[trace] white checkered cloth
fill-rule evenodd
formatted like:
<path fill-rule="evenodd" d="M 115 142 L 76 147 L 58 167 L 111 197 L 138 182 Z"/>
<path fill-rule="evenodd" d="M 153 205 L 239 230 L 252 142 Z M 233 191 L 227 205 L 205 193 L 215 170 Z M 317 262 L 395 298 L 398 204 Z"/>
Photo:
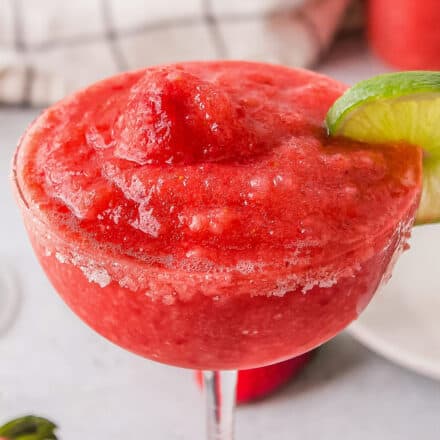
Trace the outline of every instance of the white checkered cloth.
<path fill-rule="evenodd" d="M 266 61 L 295 66 L 312 66 L 330 43 L 350 0 L 74 0 L 0 0 L 0 103 L 41 106 L 54 102 L 69 93 L 101 78 L 118 72 L 156 64 L 186 60 L 235 59 Z"/>

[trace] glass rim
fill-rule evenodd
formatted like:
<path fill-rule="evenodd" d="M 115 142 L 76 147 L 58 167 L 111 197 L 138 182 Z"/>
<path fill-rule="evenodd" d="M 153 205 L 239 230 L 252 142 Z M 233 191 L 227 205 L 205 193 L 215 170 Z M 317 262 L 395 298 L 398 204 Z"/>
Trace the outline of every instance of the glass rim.
<path fill-rule="evenodd" d="M 28 131 L 30 127 L 25 130 L 25 132 L 20 138 L 16 147 L 14 153 L 12 160 L 11 181 L 15 194 L 21 203 L 23 204 L 26 209 L 30 210 L 31 208 L 28 201 L 25 197 L 22 188 L 19 183 L 17 169 L 18 157 L 20 150 L 22 146 L 23 140 Z"/>

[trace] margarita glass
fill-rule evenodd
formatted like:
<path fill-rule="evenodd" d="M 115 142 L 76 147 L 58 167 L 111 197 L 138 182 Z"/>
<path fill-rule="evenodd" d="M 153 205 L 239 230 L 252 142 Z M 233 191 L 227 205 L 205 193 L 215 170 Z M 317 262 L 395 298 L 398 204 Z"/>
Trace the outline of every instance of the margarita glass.
<path fill-rule="evenodd" d="M 181 367 L 204 370 L 208 404 L 208 435 L 210 439 L 232 439 L 232 411 L 234 402 L 236 370 L 269 365 L 307 352 L 335 335 L 359 315 L 381 283 L 389 276 L 394 260 L 405 247 L 420 196 L 422 157 L 420 149 L 404 145 L 372 145 L 328 137 L 322 124 L 328 109 L 346 88 L 340 83 L 315 73 L 266 64 L 238 62 L 180 63 L 121 74 L 100 82 L 69 97 L 43 112 L 26 131 L 16 152 L 13 170 L 15 193 L 34 251 L 53 286 L 76 314 L 100 334 L 124 348 L 152 360 Z"/>

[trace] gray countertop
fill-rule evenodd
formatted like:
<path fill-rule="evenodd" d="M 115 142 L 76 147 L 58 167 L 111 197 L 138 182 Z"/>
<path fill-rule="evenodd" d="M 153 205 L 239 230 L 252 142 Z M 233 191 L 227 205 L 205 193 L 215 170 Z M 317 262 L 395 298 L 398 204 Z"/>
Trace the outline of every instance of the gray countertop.
<path fill-rule="evenodd" d="M 0 264 L 8 263 L 16 272 L 21 294 L 21 307 L 10 329 L 0 336 L 0 422 L 20 414 L 35 413 L 50 417 L 60 425 L 60 435 L 63 440 L 91 439 L 203 439 L 204 420 L 202 399 L 193 381 L 191 372 L 150 362 L 123 351 L 92 332 L 73 315 L 57 296 L 39 268 L 28 243 L 10 192 L 8 181 L 10 158 L 18 138 L 37 111 L 3 108 L 0 112 L 0 208 Z M 342 437 L 358 440 L 384 439 L 389 440 L 402 440 L 418 438 L 433 440 L 440 438 L 440 384 L 400 368 L 377 356 L 343 333 L 320 349 L 308 368 L 296 380 L 279 392 L 262 402 L 239 408 L 237 414 L 237 440 L 275 439 L 279 440 L 338 439 Z M 383 66 L 366 52 L 362 45 L 350 43 L 340 46 L 318 70 L 349 83 L 385 70 Z"/>

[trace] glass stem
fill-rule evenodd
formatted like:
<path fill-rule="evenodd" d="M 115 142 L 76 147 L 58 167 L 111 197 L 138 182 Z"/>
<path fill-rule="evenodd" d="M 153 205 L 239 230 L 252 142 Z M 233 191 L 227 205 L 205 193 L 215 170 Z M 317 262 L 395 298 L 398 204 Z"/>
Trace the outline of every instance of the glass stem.
<path fill-rule="evenodd" d="M 204 386 L 206 398 L 207 414 L 207 440 L 233 440 L 234 436 L 234 414 L 236 395 L 237 371 L 204 371 Z"/>

